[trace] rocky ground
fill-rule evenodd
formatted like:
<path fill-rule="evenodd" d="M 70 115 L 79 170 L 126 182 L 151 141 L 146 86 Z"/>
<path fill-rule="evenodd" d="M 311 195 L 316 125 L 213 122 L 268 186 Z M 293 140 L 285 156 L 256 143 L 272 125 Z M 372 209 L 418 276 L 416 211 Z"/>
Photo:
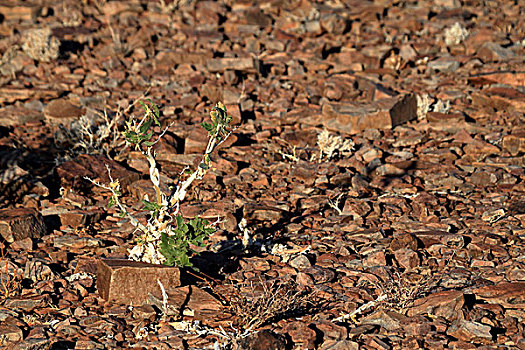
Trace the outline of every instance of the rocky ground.
<path fill-rule="evenodd" d="M 0 3 L 0 187 L 0 232 L 3 238 L 0 265 L 0 345 L 7 349 L 96 349 L 111 348 L 200 349 L 525 349 L 525 64 L 525 4 L 520 1 L 467 0 L 197 1 L 182 3 L 165 1 L 13 1 Z M 185 217 L 221 218 L 219 228 L 193 262 L 201 271 L 182 270 L 180 287 L 165 285 L 169 304 L 165 305 L 155 279 L 168 270 L 155 267 L 130 269 L 122 282 L 103 282 L 100 271 L 116 272 L 102 258 L 125 258 L 135 236 L 132 225 L 106 206 L 109 193 L 85 180 L 84 175 L 107 183 L 106 163 L 124 187 L 124 200 L 140 218 L 142 197 L 151 191 L 147 163 L 140 153 L 124 146 L 120 132 L 124 118 L 142 113 L 137 102 L 149 97 L 161 107 L 161 125 L 174 124 L 155 147 L 163 181 L 174 181 L 185 166 L 194 166 L 206 146 L 206 134 L 199 125 L 218 101 L 224 101 L 238 128 L 213 158 L 215 168 L 192 187 L 181 209 Z M 154 293 L 124 282 L 142 272 Z"/>

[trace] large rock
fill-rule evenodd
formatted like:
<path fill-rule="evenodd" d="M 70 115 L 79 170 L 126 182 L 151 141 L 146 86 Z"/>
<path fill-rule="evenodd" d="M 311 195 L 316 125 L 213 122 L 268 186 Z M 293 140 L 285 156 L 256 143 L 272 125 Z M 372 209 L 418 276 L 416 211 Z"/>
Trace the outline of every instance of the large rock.
<path fill-rule="evenodd" d="M 307 117 L 301 121 L 307 124 L 320 125 L 332 130 L 348 133 L 358 133 L 367 129 L 388 129 L 406 122 L 417 118 L 417 100 L 415 95 L 411 94 L 382 99 L 367 104 L 335 103 L 325 103 L 322 108 L 322 113 L 320 114 Z"/>
<path fill-rule="evenodd" d="M 435 293 L 415 301 L 413 306 L 408 310 L 407 315 L 409 316 L 413 316 L 421 314 L 428 314 L 437 316 L 441 316 L 447 319 L 452 319 L 456 317 L 464 304 L 464 294 L 460 291 L 445 291 L 441 292 Z"/>
<path fill-rule="evenodd" d="M 9 243 L 26 238 L 38 238 L 46 233 L 46 227 L 41 214 L 34 209 L 28 208 L 18 208 L 14 209 L 4 209 L 0 210 L 0 235 Z"/>
<path fill-rule="evenodd" d="M 140 305 L 147 302 L 150 294 L 158 298 L 162 299 L 162 292 L 158 282 L 159 280 L 166 290 L 180 286 L 180 271 L 178 268 L 120 259 L 100 259 L 97 265 L 97 285 L 98 291 L 101 297 L 109 301 L 124 304 Z"/>

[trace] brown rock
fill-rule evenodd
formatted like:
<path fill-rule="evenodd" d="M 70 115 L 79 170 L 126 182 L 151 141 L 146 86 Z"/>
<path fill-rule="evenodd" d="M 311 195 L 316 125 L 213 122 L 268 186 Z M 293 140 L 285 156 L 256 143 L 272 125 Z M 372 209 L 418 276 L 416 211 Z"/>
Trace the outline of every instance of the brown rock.
<path fill-rule="evenodd" d="M 281 335 L 279 335 L 267 330 L 263 330 L 247 337 L 240 341 L 239 346 L 239 350 L 266 350 L 268 349 L 283 350 L 287 349 L 286 339 Z"/>
<path fill-rule="evenodd" d="M 315 125 L 321 124 L 327 128 L 341 132 L 352 133 L 357 133 L 370 128 L 388 129 L 414 119 L 416 119 L 417 103 L 416 96 L 411 94 L 384 99 L 363 105 L 359 105 L 347 103 L 325 103 L 322 108 L 322 114 L 310 116 L 303 119 L 302 122 Z"/>
<path fill-rule="evenodd" d="M 13 3 L 5 2 L 0 5 L 0 13 L 6 21 L 34 21 L 40 12 L 42 7 L 38 5 L 23 4 L 14 2 Z"/>
<path fill-rule="evenodd" d="M 221 72 L 227 70 L 234 70 L 250 72 L 256 72 L 258 69 L 258 62 L 251 57 L 244 58 L 221 58 L 211 59 L 207 61 L 206 66 L 210 72 Z"/>
<path fill-rule="evenodd" d="M 58 97 L 60 91 L 55 90 L 35 89 L 22 89 L 8 86 L 0 88 L 0 103 L 11 103 L 20 100 L 26 100 L 31 98 L 38 99 L 43 99 L 54 98 Z"/>
<path fill-rule="evenodd" d="M 487 42 L 481 46 L 477 53 L 478 57 L 482 59 L 485 62 L 498 61 L 502 61 L 510 59 L 516 55 L 510 49 L 504 48 L 500 45 L 496 43 L 492 42 Z"/>
<path fill-rule="evenodd" d="M 85 113 L 85 109 L 75 105 L 71 102 L 66 99 L 57 99 L 52 101 L 45 107 L 44 111 L 44 115 L 48 122 L 55 124 L 68 124 L 73 121 L 77 119 Z"/>
<path fill-rule="evenodd" d="M 429 296 L 416 300 L 411 308 L 407 312 L 407 316 L 413 316 L 421 314 L 429 314 L 437 316 L 441 316 L 447 319 L 451 319 L 455 318 L 462 307 L 464 303 L 464 297 L 462 291 L 444 291 L 429 295 Z"/>
<path fill-rule="evenodd" d="M 14 325 L 4 324 L 5 325 L 0 325 L 0 345 L 8 345 L 21 340 L 23 339 L 23 335 L 22 330 L 18 327 Z"/>
<path fill-rule="evenodd" d="M 458 319 L 451 325 L 447 331 L 447 334 L 452 336 L 460 340 L 472 342 L 486 342 L 492 340 L 491 330 L 490 326 L 486 325 L 476 322 L 467 321 L 462 319 Z"/>
<path fill-rule="evenodd" d="M 393 238 L 391 243 L 390 244 L 390 248 L 393 252 L 394 251 L 405 248 L 410 249 L 415 251 L 417 248 L 417 240 L 410 234 L 403 234 Z"/>
<path fill-rule="evenodd" d="M 412 269 L 420 265 L 420 259 L 417 253 L 414 251 L 405 247 L 394 252 L 394 255 L 396 260 L 399 264 L 402 267 L 406 269 Z"/>
<path fill-rule="evenodd" d="M 295 346 L 299 346 L 302 349 L 314 349 L 315 347 L 316 332 L 312 329 L 308 327 L 306 323 L 299 321 L 295 321 L 290 323 L 286 325 L 286 330 L 295 344 Z"/>
<path fill-rule="evenodd" d="M 28 237 L 31 238 L 39 238 L 46 233 L 46 227 L 41 214 L 34 209 L 24 208 L 19 208 L 15 209 L 4 209 L 0 210 L 0 234 L 8 243 L 12 243 L 16 240 L 20 240 Z"/>
<path fill-rule="evenodd" d="M 494 285 L 481 287 L 473 289 L 471 293 L 475 294 L 476 298 L 492 304 L 500 304 L 505 307 L 516 308 L 521 308 L 525 307 L 525 282 L 502 282 Z"/>
<path fill-rule="evenodd" d="M 356 350 L 360 349 L 359 343 L 349 340 L 345 340 L 333 341 L 329 340 L 329 341 L 323 343 L 321 347 L 322 350 Z"/>
<path fill-rule="evenodd" d="M 166 290 L 180 286 L 180 271 L 178 268 L 127 260 L 112 259 L 102 259 L 98 261 L 97 278 L 97 285 L 98 291 L 101 297 L 109 301 L 125 304 L 141 305 L 148 300 L 148 295 L 151 294 L 158 298 L 162 298 L 161 290 L 157 281 L 161 282 Z"/>
<path fill-rule="evenodd" d="M 171 285 L 165 286 L 168 298 L 168 313 L 175 315 L 183 315 L 192 316 L 197 320 L 204 321 L 217 319 L 217 315 L 221 313 L 222 305 L 217 298 L 200 288 L 195 286 L 184 286 L 175 288 Z M 163 311 L 162 299 L 152 294 L 148 300 Z"/>
<path fill-rule="evenodd" d="M 522 133 L 518 135 L 507 135 L 503 137 L 502 141 L 502 145 L 503 149 L 508 151 L 513 156 L 517 156 L 520 152 L 524 153 L 525 151 L 525 133 Z"/>
<path fill-rule="evenodd" d="M 388 331 L 393 331 L 402 328 L 403 324 L 407 323 L 408 317 L 405 316 L 394 311 L 388 311 L 380 310 L 376 312 L 363 318 L 361 322 L 364 324 L 370 324 L 379 326 L 383 328 Z"/>
<path fill-rule="evenodd" d="M 90 155 L 84 154 L 79 156 L 74 160 L 66 162 L 56 168 L 56 172 L 61 181 L 63 187 L 71 187 L 77 189 L 94 186 L 84 178 L 87 177 L 105 184 L 109 184 L 108 172 L 105 165 L 108 165 L 111 171 L 111 175 L 114 180 L 118 179 L 122 187 L 127 188 L 133 182 L 139 180 L 139 174 L 128 170 L 113 160 L 100 155 Z"/>

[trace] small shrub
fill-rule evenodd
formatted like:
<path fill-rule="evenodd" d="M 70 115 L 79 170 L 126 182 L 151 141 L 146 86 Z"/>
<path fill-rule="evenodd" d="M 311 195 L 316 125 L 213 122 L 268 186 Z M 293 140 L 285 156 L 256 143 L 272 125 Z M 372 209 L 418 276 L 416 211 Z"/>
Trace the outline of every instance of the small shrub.
<path fill-rule="evenodd" d="M 205 239 L 215 231 L 206 220 L 195 218 L 186 223 L 179 213 L 180 202 L 184 200 L 189 186 L 196 180 L 200 179 L 211 169 L 212 163 L 210 155 L 215 149 L 219 145 L 227 139 L 231 133 L 229 124 L 231 120 L 224 105 L 220 102 L 210 111 L 211 123 L 205 122 L 201 124 L 208 132 L 209 140 L 203 156 L 197 168 L 192 172 L 187 172 L 185 180 L 179 179 L 169 195 L 164 193 L 161 188 L 160 177 L 155 158 L 153 147 L 167 131 L 168 127 L 155 139 L 152 126 L 160 126 L 159 118 L 160 114 L 159 108 L 149 99 L 147 103 L 140 102 L 145 112 L 143 117 L 139 119 L 131 118 L 126 121 L 123 135 L 128 145 L 142 152 L 148 161 L 150 179 L 155 192 L 155 198 L 151 199 L 146 196 L 142 201 L 144 210 L 149 214 L 147 223 L 143 224 L 130 214 L 127 208 L 120 200 L 121 194 L 119 179 L 113 179 L 108 167 L 110 182 L 107 186 L 88 179 L 96 185 L 110 191 L 111 195 L 107 207 L 117 206 L 120 212 L 120 216 L 128 218 L 140 233 L 136 239 L 136 244 L 129 252 L 131 259 L 145 262 L 170 265 L 193 267 L 189 258 L 196 253 L 192 246 L 202 246 Z"/>

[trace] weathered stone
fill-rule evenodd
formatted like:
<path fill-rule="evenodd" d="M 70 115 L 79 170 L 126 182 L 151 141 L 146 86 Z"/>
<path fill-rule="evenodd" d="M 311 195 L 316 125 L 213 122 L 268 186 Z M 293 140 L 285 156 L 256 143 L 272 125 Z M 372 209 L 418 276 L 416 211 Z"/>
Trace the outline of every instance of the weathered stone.
<path fill-rule="evenodd" d="M 472 342 L 486 342 L 492 340 L 491 327 L 487 325 L 482 324 L 478 322 L 467 321 L 462 319 L 457 319 L 459 320 L 454 321 L 447 331 L 447 334 L 452 336 L 460 340 Z"/>
<path fill-rule="evenodd" d="M 41 261 L 35 260 L 31 260 L 26 263 L 24 272 L 23 277 L 31 280 L 34 282 L 45 280 L 49 280 L 54 279 L 55 275 L 49 266 Z"/>
<path fill-rule="evenodd" d="M 492 42 L 487 42 L 481 46 L 477 53 L 478 57 L 480 57 L 484 62 L 499 61 L 507 60 L 512 58 L 516 55 L 510 49 L 504 48 L 500 45 L 496 43 Z"/>
<path fill-rule="evenodd" d="M 333 341 L 329 340 L 329 341 L 324 342 L 321 347 L 322 350 L 356 350 L 360 349 L 359 343 L 349 340 L 345 340 Z"/>
<path fill-rule="evenodd" d="M 0 5 L 0 13 L 6 21 L 18 21 L 22 20 L 27 21 L 34 21 L 38 15 L 42 8 L 40 5 L 15 3 L 11 3 L 7 2 Z"/>
<path fill-rule="evenodd" d="M 407 312 L 408 317 L 422 314 L 427 314 L 444 317 L 447 319 L 452 319 L 456 318 L 464 303 L 464 297 L 462 291 L 445 291 L 432 294 L 426 297 L 416 300 L 411 308 Z"/>
<path fill-rule="evenodd" d="M 17 208 L 15 209 L 4 209 L 0 210 L 0 234 L 8 243 L 12 243 L 16 240 L 20 240 L 26 238 L 39 238 L 46 233 L 46 227 L 41 214 L 34 209 L 24 208 Z"/>
<path fill-rule="evenodd" d="M 502 142 L 502 147 L 503 149 L 508 151 L 513 156 L 517 156 L 521 151 L 521 153 L 525 153 L 525 133 L 520 133 L 522 134 L 514 135 L 507 135 L 503 137 Z"/>
<path fill-rule="evenodd" d="M 5 301 L 3 305 L 5 307 L 12 310 L 21 310 L 25 312 L 30 312 L 38 308 L 42 308 L 46 306 L 50 301 L 49 295 L 24 295 L 26 296 L 15 298 L 10 298 Z"/>
<path fill-rule="evenodd" d="M 105 184 L 110 182 L 106 165 L 107 165 L 111 171 L 111 175 L 114 180 L 118 179 L 122 187 L 127 188 L 133 182 L 139 179 L 139 174 L 128 170 L 115 161 L 99 155 L 90 155 L 84 154 L 79 156 L 74 160 L 66 162 L 58 166 L 55 170 L 63 186 L 67 188 L 71 188 L 80 189 L 94 186 L 84 177 L 87 177 Z"/>
<path fill-rule="evenodd" d="M 71 101 L 64 99 L 57 99 L 52 101 L 45 107 L 44 111 L 44 115 L 47 121 L 53 124 L 60 124 L 69 125 L 72 121 L 76 120 L 82 116 L 85 112 L 85 108 L 75 105 Z"/>
<path fill-rule="evenodd" d="M 499 304 L 505 307 L 514 308 L 521 308 L 525 307 L 525 282 L 502 282 L 494 285 L 481 287 L 473 289 L 472 292 L 477 298 L 489 303 Z"/>
<path fill-rule="evenodd" d="M 287 346 L 286 339 L 282 336 L 267 330 L 263 330 L 250 335 L 239 342 L 239 350 L 268 350 L 266 349 L 284 350 L 288 348 Z"/>
<path fill-rule="evenodd" d="M 206 66 L 210 72 L 221 72 L 227 70 L 234 70 L 250 72 L 256 72 L 258 69 L 258 62 L 251 57 L 247 57 L 245 58 L 221 58 L 211 59 L 207 61 Z"/>
<path fill-rule="evenodd" d="M 322 114 L 318 115 L 308 116 L 301 120 L 303 123 L 316 125 L 320 124 L 329 129 L 341 132 L 352 133 L 357 133 L 370 128 L 389 129 L 395 126 L 417 118 L 417 101 L 415 95 L 405 95 L 386 99 L 378 100 L 372 103 L 364 105 L 360 105 L 347 103 L 325 103 L 322 108 Z"/>
<path fill-rule="evenodd" d="M 308 327 L 308 325 L 303 322 L 295 321 L 287 324 L 286 329 L 287 332 L 296 346 L 305 349 L 312 349 L 315 347 L 314 344 L 316 338 L 316 334 L 314 330 Z"/>
<path fill-rule="evenodd" d="M 14 325 L 0 325 L 0 345 L 7 345 L 12 344 L 23 339 L 23 335 L 22 330 L 18 327 Z"/>
<path fill-rule="evenodd" d="M 151 294 L 158 298 L 162 298 L 161 290 L 157 281 L 160 281 L 166 290 L 180 286 L 180 271 L 178 268 L 127 260 L 111 259 L 102 259 L 98 261 L 97 278 L 97 285 L 98 291 L 101 297 L 109 301 L 125 304 L 141 305 L 148 300 L 148 295 Z"/>
<path fill-rule="evenodd" d="M 383 328 L 388 331 L 393 331 L 402 328 L 404 324 L 408 322 L 408 317 L 405 316 L 394 311 L 385 311 L 381 310 L 367 316 L 360 321 L 364 324 L 370 324 L 379 326 Z"/>
<path fill-rule="evenodd" d="M 168 295 L 167 314 L 172 315 L 185 315 L 194 317 L 197 320 L 203 321 L 216 319 L 217 315 L 221 313 L 222 304 L 213 296 L 199 287 L 193 286 L 184 286 L 175 288 L 170 286 L 166 287 L 167 297 Z M 148 302 L 154 305 L 164 312 L 163 300 L 152 293 L 148 298 Z"/>
<path fill-rule="evenodd" d="M 290 265 L 295 268 L 301 270 L 307 268 L 311 266 L 311 262 L 309 260 L 305 255 L 301 254 L 294 258 L 289 262 Z"/>

